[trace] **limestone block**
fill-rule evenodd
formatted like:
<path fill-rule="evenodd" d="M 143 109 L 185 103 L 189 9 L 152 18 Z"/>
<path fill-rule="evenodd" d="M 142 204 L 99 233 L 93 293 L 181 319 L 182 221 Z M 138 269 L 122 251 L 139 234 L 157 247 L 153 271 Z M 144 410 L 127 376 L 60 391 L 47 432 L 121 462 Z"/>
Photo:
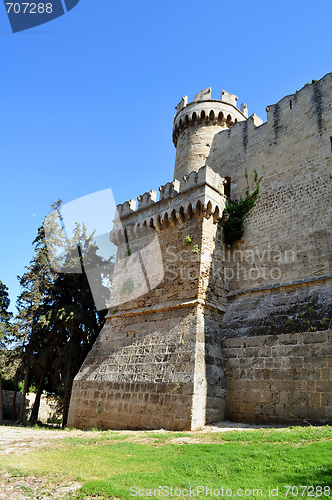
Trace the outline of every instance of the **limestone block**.
<path fill-rule="evenodd" d="M 228 93 L 227 91 L 223 90 L 222 89 L 221 96 L 221 101 L 226 103 L 231 104 L 236 107 L 238 98 L 236 95 Z"/>
<path fill-rule="evenodd" d="M 138 196 L 138 210 L 139 210 L 148 206 L 156 202 L 157 196 L 157 191 L 153 190 L 152 190 L 148 192 L 147 192 L 142 195 Z"/>
<path fill-rule="evenodd" d="M 254 125 L 257 127 L 263 124 L 263 120 L 254 113 L 250 116 L 250 120 L 253 121 Z"/>
<path fill-rule="evenodd" d="M 179 181 L 175 179 L 174 181 L 166 183 L 166 184 L 159 187 L 160 195 L 160 200 L 162 200 L 178 194 L 178 193 L 180 189 L 180 183 Z"/>
<path fill-rule="evenodd" d="M 187 106 L 188 100 L 188 96 L 184 95 L 178 105 L 175 106 L 176 111 L 178 112 L 182 109 Z"/>
<path fill-rule="evenodd" d="M 247 119 L 248 117 L 248 108 L 246 104 L 244 103 L 242 103 L 241 106 L 241 111 L 244 115 Z"/>
<path fill-rule="evenodd" d="M 210 100 L 211 98 L 211 87 L 205 89 L 200 91 L 195 97 L 194 100 L 195 102 L 205 100 Z"/>
<path fill-rule="evenodd" d="M 128 200 L 130 201 L 127 201 L 122 204 L 118 204 L 116 208 L 116 212 L 120 218 L 125 216 L 135 211 L 136 207 L 136 200 L 132 199 Z"/>

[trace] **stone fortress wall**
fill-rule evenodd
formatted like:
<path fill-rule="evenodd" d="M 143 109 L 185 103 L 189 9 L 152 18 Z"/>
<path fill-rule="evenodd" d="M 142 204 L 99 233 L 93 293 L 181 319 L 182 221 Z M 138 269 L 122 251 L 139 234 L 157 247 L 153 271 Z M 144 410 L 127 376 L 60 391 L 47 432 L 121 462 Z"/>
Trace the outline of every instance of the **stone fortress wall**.
<path fill-rule="evenodd" d="M 210 279 L 210 267 L 216 240 L 220 241 L 220 229 L 218 224 L 225 206 L 226 198 L 221 192 L 224 180 L 208 167 L 204 167 L 181 182 L 172 182 L 160 188 L 160 200 L 156 202 L 155 192 L 146 193 L 139 197 L 138 211 L 133 210 L 134 200 L 118 205 L 119 219 L 115 222 L 111 237 L 118 249 L 112 296 L 113 304 L 110 309 L 105 326 L 74 382 L 67 425 L 87 428 L 97 426 L 103 428 L 160 428 L 184 429 L 202 427 L 207 418 L 212 421 L 224 419 L 225 406 L 225 382 L 222 366 L 221 347 L 218 343 L 218 331 L 226 305 L 226 292 L 222 281 Z M 192 244 L 186 244 L 186 237 L 192 237 Z M 162 265 L 157 265 L 160 257 Z"/>
<path fill-rule="evenodd" d="M 161 187 L 159 202 L 155 190 L 140 196 L 137 211 L 133 200 L 118 206 L 118 217 L 111 234 L 112 241 L 118 245 L 117 266 L 118 284 L 106 325 L 74 382 L 68 424 L 86 428 L 98 425 L 103 428 L 155 428 L 190 429 L 226 417 L 234 420 L 264 422 L 332 421 L 330 401 L 332 382 L 331 348 L 332 288 L 331 228 L 332 216 L 331 192 L 332 164 L 332 73 L 269 107 L 266 124 L 254 114 L 249 117 L 246 105 L 237 110 L 236 96 L 223 91 L 220 100 L 211 99 L 211 88 L 200 92 L 190 104 L 185 96 L 179 104 L 174 122 L 173 139 L 177 152 L 173 182 Z M 248 184 L 252 190 L 255 170 L 262 177 L 260 201 L 247 219 L 244 238 L 228 249 L 223 242 L 223 212 L 227 195 L 234 199 L 245 195 Z M 160 276 L 160 266 L 149 264 L 149 247 L 157 237 L 164 274 Z M 184 243 L 187 236 L 194 237 L 191 246 Z M 199 253 L 192 252 L 195 244 Z"/>

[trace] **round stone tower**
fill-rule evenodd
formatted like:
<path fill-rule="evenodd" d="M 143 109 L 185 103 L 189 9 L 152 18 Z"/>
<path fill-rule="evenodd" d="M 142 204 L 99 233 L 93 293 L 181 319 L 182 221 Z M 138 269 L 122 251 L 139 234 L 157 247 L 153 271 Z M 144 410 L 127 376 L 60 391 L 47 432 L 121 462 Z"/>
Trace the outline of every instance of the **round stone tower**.
<path fill-rule="evenodd" d="M 211 87 L 199 92 L 195 97 L 193 102 L 188 103 L 188 99 L 185 95 L 176 107 L 177 113 L 174 118 L 173 137 L 174 146 L 177 148 L 174 175 L 174 179 L 182 180 L 183 176 L 187 175 L 193 171 L 197 171 L 207 163 L 213 168 L 213 140 L 215 135 L 220 132 L 230 128 L 238 121 L 246 120 L 248 116 L 248 111 L 245 104 L 241 104 L 241 112 L 237 107 L 237 101 L 238 97 L 223 90 L 221 96 L 220 100 L 211 99 Z"/>

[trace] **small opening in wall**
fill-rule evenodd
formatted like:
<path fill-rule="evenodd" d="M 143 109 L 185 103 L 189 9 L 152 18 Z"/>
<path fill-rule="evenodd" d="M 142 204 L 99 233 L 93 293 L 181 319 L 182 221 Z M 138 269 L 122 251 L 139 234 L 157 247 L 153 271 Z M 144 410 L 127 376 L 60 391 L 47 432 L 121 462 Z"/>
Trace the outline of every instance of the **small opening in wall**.
<path fill-rule="evenodd" d="M 292 100 L 290 100 L 289 103 L 290 110 L 291 109 L 293 108 Z"/>
<path fill-rule="evenodd" d="M 330 142 L 331 152 L 332 154 L 332 135 L 330 138 Z"/>
<path fill-rule="evenodd" d="M 231 191 L 231 177 L 225 177 L 226 183 L 224 185 L 224 193 L 228 199 L 229 197 L 230 199 Z"/>

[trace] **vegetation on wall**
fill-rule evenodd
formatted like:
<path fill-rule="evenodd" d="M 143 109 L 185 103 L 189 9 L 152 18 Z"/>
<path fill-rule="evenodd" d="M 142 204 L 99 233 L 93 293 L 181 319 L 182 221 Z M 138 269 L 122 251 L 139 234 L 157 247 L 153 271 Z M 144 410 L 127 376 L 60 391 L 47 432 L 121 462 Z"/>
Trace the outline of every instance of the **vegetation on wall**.
<path fill-rule="evenodd" d="M 240 197 L 240 200 L 233 200 L 229 199 L 227 200 L 225 212 L 227 217 L 228 217 L 224 227 L 224 240 L 227 245 L 229 245 L 242 238 L 244 231 L 244 221 L 256 205 L 259 197 L 259 190 L 262 177 L 258 178 L 258 174 L 255 169 L 254 174 L 254 179 L 255 187 L 254 191 L 250 194 L 248 185 L 245 198 Z M 248 183 L 248 175 L 246 170 L 245 175 Z"/>

